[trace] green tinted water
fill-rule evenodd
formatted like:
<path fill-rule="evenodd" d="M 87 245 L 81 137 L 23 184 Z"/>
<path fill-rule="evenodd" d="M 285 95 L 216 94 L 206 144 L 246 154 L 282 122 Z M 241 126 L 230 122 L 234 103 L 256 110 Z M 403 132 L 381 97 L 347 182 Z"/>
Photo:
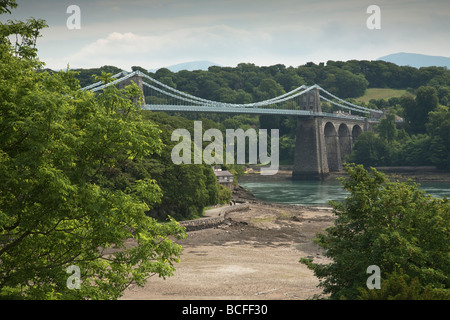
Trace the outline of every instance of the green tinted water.
<path fill-rule="evenodd" d="M 349 194 L 342 187 L 339 181 L 293 181 L 287 180 L 285 181 L 263 182 L 239 182 L 243 187 L 250 191 L 258 198 L 266 201 L 289 204 L 308 205 L 326 205 L 330 200 L 339 201 L 344 199 Z M 420 184 L 420 188 L 429 194 L 436 197 L 442 198 L 445 196 L 450 199 L 450 182 L 424 182 Z"/>

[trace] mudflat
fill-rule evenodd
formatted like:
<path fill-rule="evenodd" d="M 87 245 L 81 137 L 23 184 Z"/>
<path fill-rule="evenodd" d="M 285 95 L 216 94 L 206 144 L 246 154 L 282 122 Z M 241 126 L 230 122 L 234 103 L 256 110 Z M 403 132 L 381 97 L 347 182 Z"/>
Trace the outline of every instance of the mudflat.
<path fill-rule="evenodd" d="M 334 218 L 330 207 L 309 207 L 268 203 L 253 200 L 246 211 L 228 213 L 226 221 L 217 227 L 188 232 L 188 237 L 178 242 L 184 247 L 182 254 L 173 276 L 165 279 L 151 276 L 144 287 L 132 286 L 127 289 L 121 299 L 200 300 L 204 299 L 221 300 L 243 299 L 248 300 L 268 299 L 273 300 L 312 299 L 323 291 L 317 287 L 319 282 L 311 270 L 299 262 L 300 257 L 311 257 L 316 262 L 328 262 L 313 240 L 317 233 L 332 225 Z"/>

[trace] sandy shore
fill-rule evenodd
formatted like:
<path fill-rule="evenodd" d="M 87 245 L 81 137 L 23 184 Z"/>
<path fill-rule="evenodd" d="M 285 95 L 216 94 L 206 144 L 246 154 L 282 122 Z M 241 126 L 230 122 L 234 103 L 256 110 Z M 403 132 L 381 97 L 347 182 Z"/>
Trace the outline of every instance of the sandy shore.
<path fill-rule="evenodd" d="M 144 287 L 131 286 L 121 299 L 201 300 L 206 299 L 220 300 L 247 299 L 251 300 L 264 299 L 310 299 L 321 293 L 321 289 L 317 288 L 318 280 L 310 270 L 298 262 L 301 257 L 314 257 L 316 261 L 326 262 L 326 258 L 321 255 L 320 248 L 312 242 L 316 232 L 320 232 L 333 223 L 331 208 L 309 207 L 265 203 L 251 200 L 248 211 L 230 213 L 226 222 L 215 228 L 188 232 L 188 238 L 178 242 L 184 247 L 181 259 L 173 276 L 166 279 L 151 277 Z"/>
<path fill-rule="evenodd" d="M 257 200 L 243 188 L 238 188 L 233 191 L 233 198 L 239 202 L 249 203 L 249 209 L 242 212 L 234 212 L 227 215 L 228 219 L 218 227 L 188 232 L 188 238 L 178 242 L 184 247 L 181 259 L 173 276 L 166 279 L 151 277 L 144 287 L 133 286 L 126 290 L 122 299 L 198 300 L 207 299 L 217 300 L 222 299 L 226 300 L 241 299 L 254 300 L 263 299 L 276 300 L 311 299 L 323 292 L 317 286 L 319 281 L 310 270 L 298 262 L 301 257 L 314 258 L 315 262 L 328 262 L 317 245 L 313 243 L 315 235 L 333 224 L 334 218 L 330 207 L 311 207 L 268 203 Z M 394 179 L 420 181 L 450 181 L 450 172 L 438 172 L 431 168 L 417 168 L 380 168 Z M 282 168 L 276 176 L 267 177 L 256 174 L 247 175 L 245 180 L 269 181 L 290 179 L 291 173 L 290 168 Z M 218 214 L 219 209 L 209 210 L 206 215 L 212 217 Z M 330 178 L 336 178 L 343 175 L 338 173 Z"/>

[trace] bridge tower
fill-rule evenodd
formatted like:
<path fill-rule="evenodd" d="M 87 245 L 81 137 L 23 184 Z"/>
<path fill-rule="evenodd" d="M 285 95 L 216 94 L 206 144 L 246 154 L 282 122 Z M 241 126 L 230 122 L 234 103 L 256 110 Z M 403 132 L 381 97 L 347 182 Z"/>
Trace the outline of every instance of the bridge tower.
<path fill-rule="evenodd" d="M 141 99 L 142 99 L 141 104 L 144 105 L 145 103 L 144 93 L 143 88 L 143 77 L 141 73 L 137 72 L 136 74 L 129 78 L 123 81 L 122 81 L 118 84 L 118 88 L 121 89 L 128 85 L 129 85 L 133 82 L 138 86 L 142 94 Z M 133 102 L 135 103 L 139 102 L 137 100 Z"/>
<path fill-rule="evenodd" d="M 297 128 L 293 170 L 292 177 L 295 180 L 321 180 L 325 178 L 329 175 L 329 169 L 327 160 L 325 135 L 322 123 L 323 119 L 316 115 L 309 117 L 298 117 L 297 122 Z M 303 95 L 300 104 L 300 108 L 304 110 L 321 113 L 322 111 L 320 102 L 319 89 L 313 89 Z"/>

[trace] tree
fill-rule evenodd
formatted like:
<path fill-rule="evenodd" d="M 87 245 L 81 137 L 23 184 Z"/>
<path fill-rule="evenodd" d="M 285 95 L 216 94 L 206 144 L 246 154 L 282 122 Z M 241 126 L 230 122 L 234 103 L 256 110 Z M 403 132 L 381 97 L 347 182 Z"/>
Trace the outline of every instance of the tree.
<path fill-rule="evenodd" d="M 294 161 L 295 141 L 295 137 L 284 136 L 279 140 L 280 146 L 280 161 L 285 162 L 291 165 Z"/>
<path fill-rule="evenodd" d="M 386 118 L 381 119 L 379 124 L 378 125 L 377 129 L 381 138 L 385 140 L 389 143 L 390 143 L 396 139 L 397 135 L 397 130 L 395 122 L 395 115 L 391 113 L 387 113 Z"/>
<path fill-rule="evenodd" d="M 414 136 L 399 147 L 399 153 L 397 157 L 400 165 L 413 166 L 419 166 L 430 165 L 430 149 L 431 141 L 429 136 L 424 134 L 414 135 Z"/>
<path fill-rule="evenodd" d="M 450 300 L 450 291 L 448 290 L 433 289 L 432 285 L 423 286 L 419 281 L 417 277 L 413 279 L 401 270 L 396 270 L 392 273 L 384 275 L 383 280 L 383 285 L 379 290 L 375 290 L 361 287 L 359 290 L 360 294 L 358 296 L 359 300 Z"/>
<path fill-rule="evenodd" d="M 108 66 L 106 65 L 99 68 L 83 69 L 73 69 L 76 73 L 74 74 L 76 78 L 80 83 L 80 85 L 82 88 L 92 84 L 94 75 L 98 75 L 102 72 L 110 73 L 114 75 L 122 71 L 121 69 L 113 66 Z"/>
<path fill-rule="evenodd" d="M 185 235 L 183 229 L 174 221 L 167 224 L 159 224 L 145 214 L 162 197 L 159 186 L 151 179 L 135 180 L 124 191 L 109 187 L 107 176 L 110 172 L 118 169 L 122 163 L 132 160 L 138 162 L 161 149 L 158 129 L 151 123 L 142 121 L 140 108 L 131 101 L 141 95 L 136 84 L 120 90 L 111 85 L 98 95 L 80 90 L 72 72 L 47 73 L 41 70 L 42 63 L 35 57 L 34 41 L 13 45 L 7 38 L 15 23 L 11 22 L 1 26 L 0 63 L 0 178 L 0 294 L 1 298 L 32 299 L 101 299 L 118 298 L 130 283 L 144 284 L 147 278 L 155 273 L 163 277 L 172 275 L 182 249 L 170 237 L 180 238 Z M 81 285 L 78 290 L 67 285 L 69 276 L 67 270 L 71 265 L 79 268 Z M 27 33 L 37 38 L 42 23 L 21 25 Z M 13 6 L 14 1 L 1 1 L 0 6 L 2 13 Z M 126 246 L 126 239 L 134 240 L 135 246 Z"/>
<path fill-rule="evenodd" d="M 9 13 L 11 13 L 11 9 L 16 8 L 17 6 L 17 4 L 15 0 L 2 0 L 0 3 L 0 14 Z"/>
<path fill-rule="evenodd" d="M 431 162 L 438 167 L 442 169 L 450 169 L 450 112 L 447 107 L 439 106 L 436 110 L 429 113 L 429 122 L 426 124 L 427 130 L 431 138 L 430 150 L 430 154 Z"/>
<path fill-rule="evenodd" d="M 255 101 L 261 101 L 270 99 L 281 95 L 285 93 L 285 92 L 282 86 L 275 81 L 276 80 L 266 78 L 261 81 L 259 85 L 255 88 L 254 89 L 254 93 Z"/>
<path fill-rule="evenodd" d="M 228 188 L 220 184 L 219 185 L 219 196 L 218 194 L 220 204 L 225 204 L 229 203 L 232 197 L 232 191 Z"/>
<path fill-rule="evenodd" d="M 333 66 L 329 68 L 327 65 L 327 75 L 323 82 L 323 86 L 331 92 L 337 95 L 342 98 L 355 97 L 363 96 L 368 85 L 368 82 L 362 74 L 358 74 L 356 75 L 346 70 L 343 70 Z"/>
<path fill-rule="evenodd" d="M 181 117 L 168 116 L 164 113 L 157 113 L 147 111 L 143 114 L 147 121 L 151 121 L 157 123 L 161 131 L 161 138 L 164 144 L 160 155 L 155 155 L 150 159 L 146 159 L 143 163 L 140 171 L 144 177 L 151 177 L 157 181 L 164 195 L 160 202 L 149 211 L 149 215 L 160 220 L 165 220 L 169 215 L 179 220 L 192 219 L 201 215 L 205 206 L 217 204 L 219 200 L 219 188 L 216 177 L 211 166 L 204 164 L 173 164 L 171 157 L 171 151 L 178 141 L 171 141 L 171 135 L 174 130 L 178 128 L 184 128 L 190 131 L 192 137 L 193 135 L 193 121 L 188 120 Z M 210 120 L 206 119 L 202 119 L 204 125 L 202 129 L 205 130 L 216 125 Z M 136 174 L 132 173 L 130 177 L 124 177 L 128 180 Z M 206 146 L 209 142 L 204 142 Z M 191 156 L 194 156 L 193 151 Z"/>
<path fill-rule="evenodd" d="M 428 112 L 435 110 L 438 104 L 438 98 L 436 89 L 432 87 L 428 86 L 423 86 L 418 89 L 416 94 L 415 103 L 409 101 L 403 106 L 405 111 L 405 118 L 410 128 L 409 127 L 410 132 L 416 134 L 421 133 L 425 133 L 426 129 L 425 125 L 428 120 Z"/>
<path fill-rule="evenodd" d="M 294 68 L 290 67 L 287 72 L 278 74 L 278 75 L 274 77 L 275 81 L 283 86 L 284 91 L 288 92 L 299 87 L 305 83 L 304 79 L 296 74 Z"/>
<path fill-rule="evenodd" d="M 224 87 L 219 89 L 218 92 L 219 101 L 221 102 L 228 103 L 236 103 L 237 97 L 237 92 L 228 87 Z"/>
<path fill-rule="evenodd" d="M 368 171 L 360 165 L 346 165 L 347 177 L 341 180 L 344 189 L 351 193 L 343 202 L 331 202 L 336 219 L 334 225 L 317 235 L 316 241 L 332 261 L 327 264 L 315 263 L 310 259 L 302 258 L 301 262 L 307 265 L 319 279 L 324 294 L 330 294 L 330 299 L 357 299 L 365 287 L 368 277 L 367 268 L 372 265 L 377 265 L 381 272 L 381 288 L 385 279 L 394 279 L 388 276 L 400 270 L 401 274 L 417 280 L 421 287 L 419 293 L 427 287 L 434 296 L 448 297 L 450 290 L 450 257 L 448 253 L 450 218 L 450 203 L 447 198 L 442 199 L 432 198 L 419 189 L 416 184 L 391 182 L 383 174 L 372 168 Z"/>
<path fill-rule="evenodd" d="M 378 166 L 389 165 L 391 160 L 391 150 L 388 144 L 377 135 L 374 133 L 369 131 L 361 134 L 356 141 L 353 149 L 349 159 L 350 162 L 353 162 L 367 166 Z"/>

